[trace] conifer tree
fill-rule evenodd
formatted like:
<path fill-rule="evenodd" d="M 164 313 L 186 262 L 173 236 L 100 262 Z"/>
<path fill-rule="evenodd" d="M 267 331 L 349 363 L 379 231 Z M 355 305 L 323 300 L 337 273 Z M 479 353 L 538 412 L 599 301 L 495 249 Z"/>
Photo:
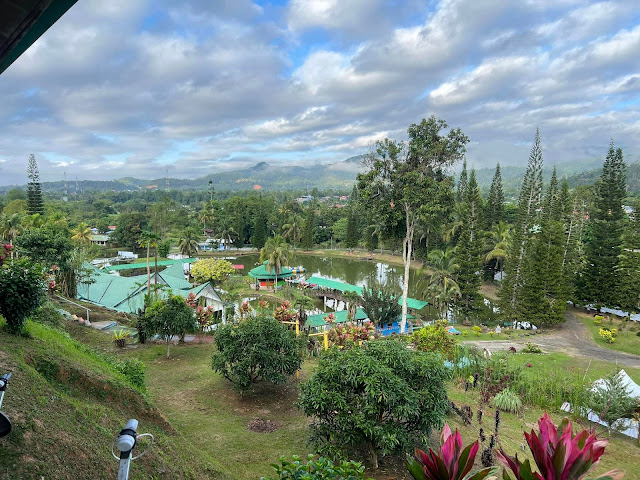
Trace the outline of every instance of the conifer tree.
<path fill-rule="evenodd" d="M 465 321 L 469 321 L 471 316 L 481 309 L 482 296 L 478 293 L 482 277 L 478 274 L 482 267 L 481 249 L 482 199 L 476 178 L 475 170 L 473 168 L 465 191 L 464 212 L 460 236 L 456 250 L 456 258 L 458 266 L 457 284 L 460 290 L 460 294 L 457 304 L 457 309 Z"/>
<path fill-rule="evenodd" d="M 536 133 L 534 142 L 530 154 L 526 171 L 519 196 L 517 217 L 514 226 L 511 244 L 505 270 L 506 276 L 502 283 L 500 291 L 501 301 L 501 311 L 507 320 L 517 320 L 518 314 L 521 310 L 522 294 L 524 283 L 524 270 L 525 262 L 531 250 L 531 237 L 536 230 L 534 226 L 538 220 L 542 188 L 542 172 L 543 164 L 542 149 L 539 128 Z"/>
<path fill-rule="evenodd" d="M 562 221 L 562 212 L 556 171 L 555 167 L 543 202 L 542 213 L 539 217 L 539 222 L 532 227 L 531 252 L 525 259 L 523 270 L 523 284 L 521 298 L 518 308 L 518 319 L 530 321 L 535 324 L 551 324 L 564 321 L 564 316 L 568 291 L 562 265 L 565 243 L 565 233 Z"/>
<path fill-rule="evenodd" d="M 350 250 L 358 246 L 359 233 L 358 230 L 357 219 L 354 213 L 353 207 L 351 207 L 348 214 L 347 221 L 347 226 L 345 240 L 345 246 Z"/>
<path fill-rule="evenodd" d="M 640 211 L 640 203 L 636 202 L 634 206 L 634 211 L 632 216 L 625 229 L 623 248 L 619 260 L 619 269 L 620 285 L 618 299 L 618 304 L 623 310 L 631 312 L 638 312 L 640 308 L 640 273 Z"/>
<path fill-rule="evenodd" d="M 265 245 L 267 237 L 267 218 L 263 207 L 259 206 L 255 216 L 254 225 L 254 230 L 252 239 L 252 243 L 254 248 L 261 249 Z"/>
<path fill-rule="evenodd" d="M 591 217 L 591 240 L 586 246 L 586 263 L 584 272 L 585 300 L 611 307 L 616 306 L 618 299 L 618 292 L 621 284 L 618 272 L 619 257 L 622 251 L 624 219 L 623 201 L 626 195 L 626 169 L 621 148 L 616 149 L 612 140 L 603 168 L 601 176 L 596 185 L 593 211 Z"/>
<path fill-rule="evenodd" d="M 494 225 L 504 220 L 504 196 L 501 176 L 500 165 L 498 162 L 487 199 L 486 218 L 486 222 L 489 229 Z"/>
<path fill-rule="evenodd" d="M 310 250 L 313 248 L 314 240 L 315 214 L 314 206 L 310 206 L 307 211 L 307 215 L 304 222 L 302 235 L 301 244 L 303 250 Z"/>
<path fill-rule="evenodd" d="M 463 168 L 461 173 L 459 179 L 457 186 L 456 199 L 457 202 L 464 202 L 466 197 L 466 190 L 468 182 L 467 167 L 466 158 L 463 162 Z"/>
<path fill-rule="evenodd" d="M 28 161 L 27 175 L 29 179 L 27 193 L 27 210 L 29 215 L 40 214 L 44 213 L 44 205 L 41 190 L 38 167 L 34 155 L 30 154 Z"/>

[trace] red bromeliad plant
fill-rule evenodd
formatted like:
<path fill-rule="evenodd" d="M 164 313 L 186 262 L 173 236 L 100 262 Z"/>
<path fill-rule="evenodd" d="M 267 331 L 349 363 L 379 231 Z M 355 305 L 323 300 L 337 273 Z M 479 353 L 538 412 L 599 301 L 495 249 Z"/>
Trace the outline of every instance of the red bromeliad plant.
<path fill-rule="evenodd" d="M 0 244 L 0 265 L 2 265 L 4 261 L 10 254 L 13 248 L 13 245 L 9 244 Z"/>
<path fill-rule="evenodd" d="M 415 454 L 416 458 L 406 458 L 407 469 L 415 480 L 481 480 L 487 477 L 491 472 L 492 468 L 486 468 L 470 475 L 479 446 L 478 440 L 463 449 L 461 433 L 456 429 L 454 435 L 446 423 L 441 436 L 441 446 L 437 454 L 429 447 L 429 453 L 416 449 Z"/>
<path fill-rule="evenodd" d="M 609 440 L 598 440 L 596 436 L 585 429 L 573 437 L 571 421 L 566 417 L 557 429 L 546 412 L 538 421 L 540 433 L 536 434 L 532 429 L 531 434 L 524 433 L 525 437 L 533 456 L 536 465 L 540 473 L 532 472 L 529 460 L 522 462 L 516 457 L 510 457 L 500 450 L 497 455 L 499 460 L 507 466 L 514 475 L 516 480 L 581 480 L 592 470 L 597 466 Z M 611 470 L 595 480 L 620 480 L 625 474 L 618 470 Z M 503 479 L 508 480 L 509 476 L 503 471 Z"/>

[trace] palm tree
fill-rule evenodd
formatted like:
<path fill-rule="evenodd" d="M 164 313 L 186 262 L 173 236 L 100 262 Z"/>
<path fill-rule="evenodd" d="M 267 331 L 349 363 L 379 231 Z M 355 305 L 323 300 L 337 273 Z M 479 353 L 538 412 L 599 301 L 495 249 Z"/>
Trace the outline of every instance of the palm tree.
<path fill-rule="evenodd" d="M 203 232 L 206 227 L 206 223 L 213 221 L 214 218 L 213 211 L 207 208 L 206 204 L 202 211 L 198 214 L 198 218 L 203 224 Z"/>
<path fill-rule="evenodd" d="M 0 234 L 3 240 L 8 240 L 11 246 L 15 240 L 22 232 L 22 218 L 19 213 L 15 213 L 9 216 L 4 214 L 0 219 Z M 11 258 L 13 258 L 14 252 L 12 248 L 11 254 Z"/>
<path fill-rule="evenodd" d="M 26 215 L 23 220 L 23 225 L 28 228 L 39 228 L 43 226 L 45 222 L 43 217 L 40 213 L 36 213 L 31 215 Z"/>
<path fill-rule="evenodd" d="M 504 263 L 507 258 L 509 248 L 511 240 L 511 226 L 504 222 L 501 221 L 494 225 L 492 229 L 489 233 L 487 244 L 487 252 L 485 256 L 485 263 L 488 264 L 495 259 L 496 262 L 495 269 L 500 269 L 501 277 L 504 269 Z"/>
<path fill-rule="evenodd" d="M 440 318 L 446 319 L 449 306 L 460 294 L 459 286 L 454 282 L 442 287 L 439 287 L 434 284 L 431 290 L 433 295 L 434 305 L 438 311 Z"/>
<path fill-rule="evenodd" d="M 300 240 L 302 232 L 301 223 L 302 225 L 302 219 L 298 214 L 294 214 L 289 220 L 290 221 L 282 226 L 284 238 L 292 240 L 295 251 L 297 244 Z"/>
<path fill-rule="evenodd" d="M 299 319 L 302 326 L 306 322 L 307 316 L 306 311 L 313 309 L 314 305 L 314 299 L 306 295 L 302 294 L 303 295 L 296 295 L 293 304 L 294 307 L 298 309 Z"/>
<path fill-rule="evenodd" d="M 346 307 L 348 311 L 348 316 L 352 323 L 355 319 L 357 308 L 362 302 L 362 297 L 357 293 L 353 291 L 347 291 L 341 295 L 343 299 L 346 303 Z"/>
<path fill-rule="evenodd" d="M 291 257 L 291 253 L 289 249 L 289 244 L 285 241 L 281 235 L 275 235 L 274 237 L 270 237 L 266 242 L 260 253 L 260 261 L 267 261 L 266 267 L 267 271 L 275 270 L 275 276 L 274 291 L 277 292 L 277 276 L 282 272 L 282 267 L 289 263 L 289 258 Z"/>
<path fill-rule="evenodd" d="M 233 243 L 233 237 L 238 234 L 237 233 L 232 226 L 228 225 L 225 225 L 220 234 L 220 237 L 223 242 L 224 247 L 225 245 L 225 250 L 227 249 L 226 246 L 227 246 Z"/>
<path fill-rule="evenodd" d="M 463 220 L 465 216 L 465 211 L 464 211 L 466 207 L 464 203 L 455 203 L 452 214 L 452 221 L 446 225 L 445 225 L 442 237 L 444 242 L 450 242 L 459 232 L 463 225 Z"/>
<path fill-rule="evenodd" d="M 140 247 L 146 247 L 147 253 L 147 293 L 151 295 L 150 269 L 150 247 L 157 247 L 157 244 L 160 239 L 160 236 L 150 231 L 142 231 L 139 238 L 138 243 Z"/>
<path fill-rule="evenodd" d="M 76 229 L 72 230 L 73 235 L 71 239 L 80 243 L 89 243 L 91 240 L 91 236 L 92 232 L 89 226 L 86 223 L 82 222 L 78 224 Z"/>
<path fill-rule="evenodd" d="M 429 270 L 428 278 L 426 284 L 423 282 L 419 285 L 424 291 L 433 296 L 435 305 L 439 308 L 445 307 L 447 308 L 452 299 L 456 297 L 460 292 L 459 287 L 455 280 L 455 272 L 459 267 L 455 260 L 455 251 L 453 247 L 448 247 L 444 250 L 433 250 L 428 254 Z M 423 267 L 418 273 L 422 275 L 427 275 L 427 269 Z"/>
<path fill-rule="evenodd" d="M 192 229 L 186 229 L 183 233 L 179 240 L 178 244 L 181 254 L 190 257 L 195 254 L 198 250 L 198 234 Z"/>

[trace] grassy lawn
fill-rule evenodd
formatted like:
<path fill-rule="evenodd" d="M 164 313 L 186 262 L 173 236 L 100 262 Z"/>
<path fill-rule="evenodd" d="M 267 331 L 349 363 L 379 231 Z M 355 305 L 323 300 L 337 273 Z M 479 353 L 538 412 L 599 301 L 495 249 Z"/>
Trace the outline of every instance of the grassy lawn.
<path fill-rule="evenodd" d="M 293 404 L 297 399 L 297 382 L 293 380 L 283 386 L 259 388 L 242 395 L 226 380 L 211 370 L 210 359 L 213 348 L 211 344 L 185 346 L 172 348 L 172 359 L 166 360 L 164 346 L 142 347 L 127 353 L 143 360 L 148 368 L 147 381 L 149 390 L 154 401 L 175 427 L 196 449 L 205 451 L 219 462 L 235 479 L 254 479 L 272 472 L 270 464 L 278 460 L 279 455 L 306 454 L 310 452 L 306 444 L 308 420 Z M 248 430 L 248 423 L 256 419 L 276 421 L 280 428 L 273 433 L 255 433 Z M 301 380 L 307 378 L 315 362 L 307 361 L 301 373 Z"/>
<path fill-rule="evenodd" d="M 595 325 L 594 316 L 574 308 L 573 312 L 585 325 L 589 329 L 596 344 L 602 347 L 633 354 L 640 354 L 640 336 L 636 336 L 640 329 L 640 324 L 637 322 L 625 322 L 614 316 L 609 320 L 605 315 L 601 325 Z M 599 332 L 600 328 L 606 328 L 610 330 L 615 328 L 619 331 L 613 343 L 608 343 L 600 337 Z"/>

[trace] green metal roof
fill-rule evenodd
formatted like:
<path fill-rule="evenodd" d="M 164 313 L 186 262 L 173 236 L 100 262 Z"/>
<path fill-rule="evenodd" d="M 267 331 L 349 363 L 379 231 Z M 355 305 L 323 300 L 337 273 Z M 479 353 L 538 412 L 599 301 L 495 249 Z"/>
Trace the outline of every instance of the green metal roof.
<path fill-rule="evenodd" d="M 65 13 L 75 4 L 77 0 L 0 0 L 0 40 L 0 75 Z"/>
<path fill-rule="evenodd" d="M 276 275 L 275 273 L 275 269 L 267 270 L 266 262 L 261 265 L 252 269 L 248 273 L 250 277 L 255 278 L 275 279 Z M 278 279 L 288 277 L 294 274 L 293 273 L 292 270 L 284 266 L 279 274 L 277 275 Z"/>
<path fill-rule="evenodd" d="M 146 261 L 144 262 L 116 265 L 105 267 L 104 271 L 116 271 L 137 269 L 146 268 Z M 172 260 L 168 260 L 158 261 L 158 266 L 166 266 L 178 264 L 188 263 L 192 263 L 196 261 L 196 258 L 187 258 L 189 259 Z M 152 258 L 150 264 L 152 268 L 156 265 Z"/>
<path fill-rule="evenodd" d="M 350 291 L 362 295 L 363 287 L 358 286 L 320 277 L 312 276 L 305 283 L 314 284 L 326 288 L 334 289 L 339 291 L 346 292 Z M 407 306 L 412 309 L 419 310 L 428 305 L 428 302 L 411 298 L 407 298 Z M 399 298 L 398 304 L 402 304 L 402 298 Z"/>
<path fill-rule="evenodd" d="M 312 315 L 309 315 L 305 324 L 315 328 L 323 326 L 327 324 L 324 318 L 328 316 L 331 312 L 329 313 L 324 313 Z M 333 312 L 336 318 L 334 323 L 343 323 L 348 321 L 348 314 L 347 310 L 341 310 L 343 311 Z M 367 315 L 362 308 L 357 308 L 355 320 L 359 321 L 368 319 Z"/>

